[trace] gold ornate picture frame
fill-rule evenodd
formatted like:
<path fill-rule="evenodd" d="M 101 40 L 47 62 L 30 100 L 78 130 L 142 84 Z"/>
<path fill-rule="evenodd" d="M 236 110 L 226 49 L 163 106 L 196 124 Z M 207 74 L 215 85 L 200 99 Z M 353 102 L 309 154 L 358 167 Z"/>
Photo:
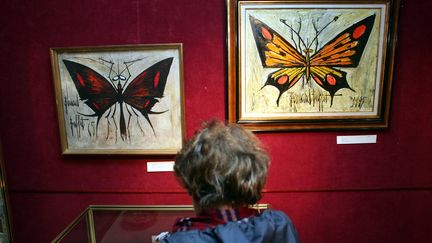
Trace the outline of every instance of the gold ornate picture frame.
<path fill-rule="evenodd" d="M 174 154 L 181 148 L 184 137 L 184 115 L 182 44 L 170 44 L 107 46 L 59 48 L 51 48 L 51 58 L 54 80 L 62 149 L 63 154 L 140 154 L 161 155 Z"/>
<path fill-rule="evenodd" d="M 297 1 L 287 0 L 279 1 L 227 0 L 228 24 L 228 120 L 232 123 L 237 123 L 256 131 L 285 130 L 348 129 L 378 129 L 388 127 L 389 111 L 390 107 L 399 0 L 373 1 L 369 0 L 351 1 Z"/>

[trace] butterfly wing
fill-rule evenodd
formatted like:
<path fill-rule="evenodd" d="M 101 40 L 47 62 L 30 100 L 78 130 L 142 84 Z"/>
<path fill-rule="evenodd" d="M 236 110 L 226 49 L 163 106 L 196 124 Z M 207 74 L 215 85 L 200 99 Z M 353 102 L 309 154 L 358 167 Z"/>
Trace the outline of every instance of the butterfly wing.
<path fill-rule="evenodd" d="M 81 100 L 85 100 L 85 104 L 89 106 L 95 113 L 87 116 L 98 116 L 98 122 L 100 118 L 108 108 L 115 104 L 117 91 L 105 78 L 94 70 L 84 65 L 71 61 L 67 60 L 63 60 L 63 64 L 64 63 L 74 83 L 79 95 Z"/>
<path fill-rule="evenodd" d="M 333 97 L 337 91 L 343 88 L 347 88 L 354 91 L 349 85 L 346 78 L 347 74 L 346 72 L 329 67 L 321 66 L 311 66 L 311 76 L 314 81 L 321 87 L 329 93 L 331 98 L 330 107 L 333 103 Z"/>
<path fill-rule="evenodd" d="M 357 67 L 359 63 L 367 43 L 373 27 L 375 19 L 375 15 L 372 15 L 352 25 L 343 31 L 326 44 L 311 57 L 310 64 L 312 66 L 320 66 L 343 67 Z"/>
<path fill-rule="evenodd" d="M 295 68 L 284 68 L 269 74 L 265 83 L 263 87 L 267 85 L 270 85 L 275 87 L 279 90 L 279 94 L 278 97 L 276 101 L 277 105 L 279 105 L 279 101 L 282 94 L 288 90 L 298 82 L 303 75 L 305 71 L 305 67 L 297 67 Z"/>
<path fill-rule="evenodd" d="M 158 98 L 162 98 L 165 88 L 167 79 L 173 59 L 174 58 L 167 58 L 153 65 L 142 72 L 128 85 L 126 89 L 123 93 L 124 101 L 131 106 L 138 110 L 146 119 L 153 128 L 153 127 L 149 119 L 148 114 L 157 114 L 163 112 L 155 112 L 151 111 L 154 105 L 158 102 Z"/>
<path fill-rule="evenodd" d="M 252 16 L 249 16 L 250 21 L 254 37 L 263 66 L 269 68 L 301 67 L 306 65 L 303 55 L 298 52 L 291 44 L 282 37 L 275 31 L 265 24 Z"/>
<path fill-rule="evenodd" d="M 371 33 L 375 19 L 375 15 L 372 15 L 352 25 L 343 31 L 331 40 L 312 56 L 310 62 L 312 79 L 321 87 L 327 91 L 328 91 L 331 97 L 331 105 L 333 102 L 333 97 L 337 91 L 343 88 L 348 88 L 354 91 L 349 85 L 346 78 L 346 72 L 333 68 L 336 67 L 357 67 L 359 63 Z"/>
<path fill-rule="evenodd" d="M 275 31 L 261 21 L 249 15 L 250 24 L 251 22 L 252 31 L 263 67 L 270 68 L 281 68 L 281 69 L 269 75 L 264 86 L 269 85 L 275 86 L 280 91 L 277 100 L 278 105 L 279 103 L 280 96 L 286 91 L 297 83 L 303 75 L 305 71 L 306 63 L 305 57 L 294 47 L 286 40 Z"/>

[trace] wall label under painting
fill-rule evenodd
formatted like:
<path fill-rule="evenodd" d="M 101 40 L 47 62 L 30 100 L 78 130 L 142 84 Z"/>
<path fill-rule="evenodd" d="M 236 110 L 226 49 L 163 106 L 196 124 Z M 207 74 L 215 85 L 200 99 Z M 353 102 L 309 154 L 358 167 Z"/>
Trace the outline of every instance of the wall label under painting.
<path fill-rule="evenodd" d="M 116 46 L 112 47 L 52 49 L 53 68 L 56 87 L 60 126 L 64 137 L 65 149 L 74 153 L 140 153 L 159 154 L 174 153 L 180 149 L 183 138 L 181 64 L 181 46 L 154 45 L 146 46 Z"/>

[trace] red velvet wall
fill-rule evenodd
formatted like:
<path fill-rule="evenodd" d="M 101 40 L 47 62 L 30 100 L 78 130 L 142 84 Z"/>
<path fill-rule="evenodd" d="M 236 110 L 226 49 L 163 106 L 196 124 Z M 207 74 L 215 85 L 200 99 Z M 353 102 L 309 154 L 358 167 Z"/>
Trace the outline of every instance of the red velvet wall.
<path fill-rule="evenodd" d="M 62 157 L 61 153 L 49 52 L 50 47 L 160 43 L 184 43 L 184 71 L 186 130 L 189 137 L 203 120 L 215 117 L 225 120 L 226 100 L 226 14 L 224 0 L 132 0 L 120 1 L 98 0 L 52 1 L 48 0 L 30 1 L 3 1 L 0 27 L 1 48 L 0 63 L 1 96 L 0 126 L 16 243 L 49 242 L 90 204 L 191 204 L 190 199 L 178 185 L 171 173 L 146 173 L 146 162 L 155 160 L 145 156 L 122 158 Z M 432 1 L 411 0 L 403 3 L 400 15 L 400 26 L 390 123 L 390 128 L 382 131 L 283 132 L 258 134 L 271 153 L 272 161 L 269 179 L 262 202 L 283 210 L 290 215 L 297 227 L 303 242 L 432 242 L 432 169 L 431 140 L 432 105 L 430 99 L 432 52 L 430 18 Z M 336 145 L 336 135 L 378 134 L 378 143 L 366 145 Z"/>

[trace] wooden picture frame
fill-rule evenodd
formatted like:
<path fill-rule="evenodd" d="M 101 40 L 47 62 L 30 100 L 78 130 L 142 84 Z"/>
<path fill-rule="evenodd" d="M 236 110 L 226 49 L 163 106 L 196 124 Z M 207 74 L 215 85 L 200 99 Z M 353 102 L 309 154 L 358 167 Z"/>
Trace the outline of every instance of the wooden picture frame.
<path fill-rule="evenodd" d="M 279 1 L 227 0 L 228 28 L 227 38 L 228 48 L 228 119 L 230 123 L 238 123 L 251 130 L 258 131 L 285 130 L 378 129 L 388 128 L 394 61 L 399 0 L 387 0 L 379 1 L 365 0 L 353 1 L 347 0 L 331 1 L 311 0 L 301 1 L 285 0 Z"/>
<path fill-rule="evenodd" d="M 184 139 L 183 57 L 181 43 L 168 44 L 107 46 L 83 47 L 51 48 L 51 58 L 55 89 L 62 150 L 62 154 L 137 154 L 160 155 L 174 155 L 180 150 Z"/>

